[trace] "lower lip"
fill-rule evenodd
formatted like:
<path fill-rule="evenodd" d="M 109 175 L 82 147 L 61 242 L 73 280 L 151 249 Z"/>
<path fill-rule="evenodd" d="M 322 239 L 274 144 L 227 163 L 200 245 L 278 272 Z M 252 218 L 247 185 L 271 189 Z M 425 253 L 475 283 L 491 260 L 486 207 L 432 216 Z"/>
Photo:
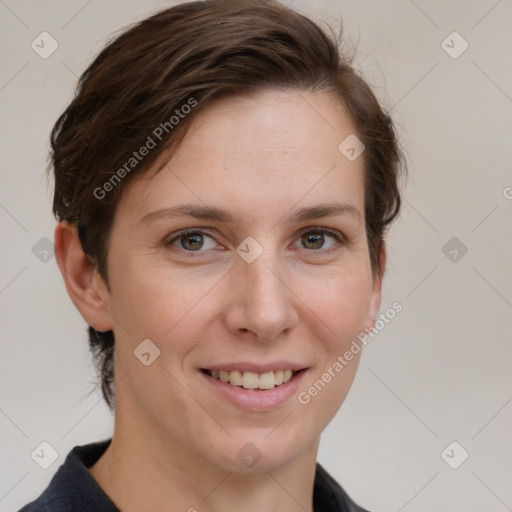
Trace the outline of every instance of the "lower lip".
<path fill-rule="evenodd" d="M 226 383 L 216 379 L 200 371 L 199 372 L 202 377 L 221 397 L 239 408 L 251 411 L 261 411 L 275 409 L 281 405 L 292 396 L 296 394 L 300 384 L 307 370 L 305 369 L 300 371 L 291 379 L 287 382 L 283 384 L 267 390 L 252 390 Z"/>

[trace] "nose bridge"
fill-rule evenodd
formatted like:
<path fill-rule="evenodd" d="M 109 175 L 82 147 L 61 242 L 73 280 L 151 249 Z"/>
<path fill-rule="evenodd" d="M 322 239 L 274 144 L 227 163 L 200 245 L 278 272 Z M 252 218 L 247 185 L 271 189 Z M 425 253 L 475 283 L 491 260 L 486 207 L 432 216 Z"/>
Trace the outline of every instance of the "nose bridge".
<path fill-rule="evenodd" d="M 234 311 L 231 311 L 231 328 L 249 330 L 253 332 L 263 339 L 272 339 L 278 336 L 285 330 L 293 326 L 297 318 L 291 300 L 291 293 L 286 284 L 285 270 L 277 251 L 270 247 L 270 243 L 265 246 L 259 241 L 261 253 L 251 262 L 249 258 L 244 259 L 243 253 L 233 270 L 236 290 L 236 300 L 234 304 Z"/>
<path fill-rule="evenodd" d="M 272 253 L 273 251 L 268 250 L 253 262 L 241 264 L 241 270 L 246 276 L 249 294 L 248 294 L 254 301 L 262 306 L 269 305 L 273 302 L 283 302 L 286 295 L 286 289 L 279 271 L 280 266 L 277 262 L 277 258 Z"/>

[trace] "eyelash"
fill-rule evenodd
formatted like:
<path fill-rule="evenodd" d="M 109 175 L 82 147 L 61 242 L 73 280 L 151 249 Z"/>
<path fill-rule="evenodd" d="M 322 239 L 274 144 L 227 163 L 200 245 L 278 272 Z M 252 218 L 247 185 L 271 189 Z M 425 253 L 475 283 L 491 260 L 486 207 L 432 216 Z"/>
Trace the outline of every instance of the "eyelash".
<path fill-rule="evenodd" d="M 298 236 L 299 239 L 306 235 L 311 233 L 316 234 L 322 234 L 330 236 L 335 239 L 337 243 L 336 246 L 326 250 L 318 249 L 307 250 L 309 251 L 307 252 L 328 254 L 333 251 L 338 249 L 340 245 L 344 245 L 347 243 L 347 239 L 341 233 L 322 227 L 315 228 L 307 228 L 301 232 Z M 171 247 L 175 241 L 190 235 L 205 235 L 213 239 L 215 239 L 211 235 L 199 228 L 195 228 L 193 229 L 187 229 L 180 232 L 175 236 L 172 239 L 164 241 L 166 247 Z M 193 251 L 187 250 L 181 247 L 175 247 L 175 248 L 192 256 L 196 253 L 199 254 L 206 251 L 197 250 L 199 251 Z"/>

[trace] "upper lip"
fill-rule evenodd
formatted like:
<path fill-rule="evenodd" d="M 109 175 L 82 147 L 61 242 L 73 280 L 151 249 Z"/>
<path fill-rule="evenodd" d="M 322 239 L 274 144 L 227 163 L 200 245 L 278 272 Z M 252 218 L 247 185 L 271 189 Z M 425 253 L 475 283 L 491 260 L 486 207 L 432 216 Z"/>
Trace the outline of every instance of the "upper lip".
<path fill-rule="evenodd" d="M 201 367 L 201 369 L 214 370 L 250 372 L 261 374 L 278 370 L 289 370 L 298 371 L 306 368 L 306 366 L 292 361 L 281 361 L 283 360 L 261 364 L 257 364 L 249 362 L 234 362 L 224 363 Z"/>

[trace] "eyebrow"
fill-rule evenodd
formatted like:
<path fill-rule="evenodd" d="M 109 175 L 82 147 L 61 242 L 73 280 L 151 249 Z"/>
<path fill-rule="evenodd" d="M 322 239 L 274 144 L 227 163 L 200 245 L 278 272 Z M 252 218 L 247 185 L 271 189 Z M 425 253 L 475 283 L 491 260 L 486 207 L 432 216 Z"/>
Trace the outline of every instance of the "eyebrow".
<path fill-rule="evenodd" d="M 147 214 L 138 222 L 144 224 L 163 219 L 169 219 L 177 217 L 192 217 L 202 220 L 212 220 L 237 226 L 243 223 L 241 217 L 233 215 L 230 211 L 220 207 L 194 204 L 183 204 L 175 206 L 163 208 Z M 285 219 L 287 223 L 297 223 L 320 218 L 337 216 L 342 215 L 349 215 L 354 217 L 359 221 L 363 220 L 360 211 L 354 206 L 348 203 L 339 202 L 333 203 L 324 203 L 309 207 L 302 208 L 296 211 Z"/>

